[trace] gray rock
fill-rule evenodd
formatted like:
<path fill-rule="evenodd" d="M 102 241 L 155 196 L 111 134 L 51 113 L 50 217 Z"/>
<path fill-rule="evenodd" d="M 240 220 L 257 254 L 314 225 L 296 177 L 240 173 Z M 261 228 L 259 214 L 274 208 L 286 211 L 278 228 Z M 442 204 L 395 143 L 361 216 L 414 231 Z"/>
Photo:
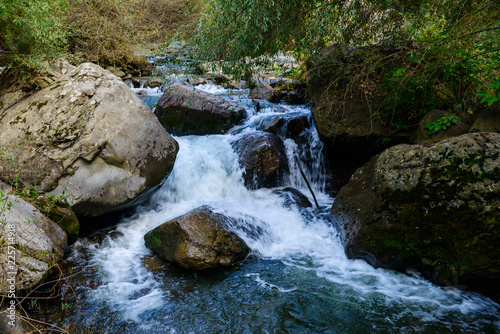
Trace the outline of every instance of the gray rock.
<path fill-rule="evenodd" d="M 0 152 L 9 159 L 0 161 L 0 179 L 6 181 L 16 179 L 21 186 L 28 187 L 36 184 L 37 192 L 58 195 L 65 191 L 71 208 L 80 217 L 97 216 L 124 205 L 145 191 L 157 185 L 172 169 L 178 148 L 177 142 L 167 133 L 147 106 L 118 78 L 95 64 L 83 64 L 64 75 L 52 85 L 19 102 L 0 114 Z"/>
<path fill-rule="evenodd" d="M 17 290 L 28 290 L 42 283 L 45 279 L 49 270 L 62 258 L 67 242 L 66 233 L 56 224 L 41 213 L 33 206 L 16 196 L 4 194 L 2 199 L 7 204 L 0 209 L 0 218 L 3 222 L 0 226 L 0 237 L 2 250 L 0 254 L 0 290 L 3 294 L 9 290 L 8 279 L 15 277 L 15 285 Z"/>
<path fill-rule="evenodd" d="M 271 188 L 283 185 L 285 180 L 289 173 L 289 167 L 284 144 L 280 137 L 274 134 L 261 132 L 262 133 L 250 133 L 243 136 L 232 143 L 233 148 L 237 154 L 239 159 L 239 163 L 244 170 L 244 176 L 245 186 L 251 189 L 256 189 L 264 187 Z"/>
<path fill-rule="evenodd" d="M 158 102 L 155 112 L 160 122 L 168 132 L 177 135 L 199 135 L 223 133 L 227 131 L 232 126 L 241 122 L 245 116 L 245 110 L 233 102 L 228 101 L 219 96 L 176 83 L 167 89 L 161 98 Z"/>
<path fill-rule="evenodd" d="M 2 115 L 7 109 L 31 94 L 35 89 L 34 85 L 25 82 L 18 77 L 10 68 L 1 73 L 0 78 L 0 115 Z M 45 82 L 45 86 L 51 84 L 61 76 L 74 69 L 74 67 L 64 60 L 57 60 L 47 65 L 45 75 L 40 78 L 35 78 L 36 81 L 40 83 Z"/>
<path fill-rule="evenodd" d="M 144 236 L 146 247 L 154 252 L 167 261 L 175 263 L 185 268 L 189 268 L 198 270 L 219 267 L 225 267 L 244 259 L 249 252 L 249 248 L 241 238 L 229 230 L 229 226 L 233 226 L 237 223 L 224 215 L 212 212 L 209 207 L 203 206 L 188 213 L 163 224 L 149 232 Z"/>
<path fill-rule="evenodd" d="M 474 133 L 451 138 L 434 144 L 418 145 L 399 145 L 388 149 L 355 172 L 348 184 L 338 193 L 332 208 L 332 215 L 341 227 L 347 256 L 366 259 L 371 265 L 403 270 L 409 266 L 417 267 L 427 276 L 439 283 L 483 289 L 482 285 L 490 284 L 498 291 L 500 279 L 500 178 L 500 135 L 495 133 Z"/>
<path fill-rule="evenodd" d="M 274 89 L 268 84 L 264 82 L 262 82 L 250 92 L 250 98 L 255 99 L 265 100 L 267 101 L 271 100 L 272 97 L 274 93 Z"/>

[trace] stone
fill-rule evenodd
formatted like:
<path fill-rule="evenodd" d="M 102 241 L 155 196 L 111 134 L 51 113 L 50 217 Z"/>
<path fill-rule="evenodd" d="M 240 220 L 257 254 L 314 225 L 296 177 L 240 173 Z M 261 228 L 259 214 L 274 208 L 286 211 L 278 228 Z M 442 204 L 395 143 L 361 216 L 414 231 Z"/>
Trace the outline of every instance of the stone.
<path fill-rule="evenodd" d="M 353 161 L 358 160 L 364 163 L 383 149 L 382 140 L 390 133 L 392 138 L 391 145 L 407 141 L 413 132 L 408 131 L 395 131 L 390 126 L 394 112 L 393 108 L 388 109 L 383 105 L 392 90 L 383 87 L 385 77 L 383 73 L 392 69 L 402 67 L 407 57 L 407 51 L 411 51 L 411 47 L 393 47 L 385 45 L 372 45 L 364 47 L 352 48 L 343 47 L 338 44 L 333 44 L 307 60 L 307 78 L 312 116 L 320 138 L 325 144 L 330 162 L 336 167 L 344 161 Z M 381 69 L 365 74 L 366 58 L 371 59 L 384 59 L 384 65 Z M 365 75 L 351 83 L 350 78 L 354 76 L 361 77 L 360 73 Z"/>
<path fill-rule="evenodd" d="M 363 258 L 374 266 L 402 270 L 410 266 L 420 269 L 425 276 L 438 283 L 456 286 L 464 286 L 483 291 L 490 289 L 488 293 L 499 294 L 500 278 L 500 226 L 500 133 L 474 133 L 451 138 L 433 144 L 419 145 L 400 145 L 389 148 L 354 173 L 349 182 L 338 194 L 332 207 L 332 216 L 340 225 L 346 253 L 350 258 Z"/>
<path fill-rule="evenodd" d="M 12 106 L 0 114 L 0 153 L 6 158 L 0 160 L 0 180 L 8 182 L 15 179 L 21 187 L 28 188 L 36 186 L 37 193 L 57 195 L 66 193 L 69 205 L 78 217 L 94 217 L 126 206 L 147 190 L 157 186 L 172 170 L 178 148 L 177 142 L 168 134 L 148 107 L 120 79 L 96 65 L 86 63 L 66 73 L 50 86 L 33 94 Z"/>
<path fill-rule="evenodd" d="M 36 88 L 44 88 L 40 86 L 47 86 L 69 71 L 75 68 L 65 60 L 59 59 L 53 62 L 48 63 L 45 69 L 45 74 L 43 75 L 43 79 L 35 78 L 38 83 L 38 85 L 20 80 L 19 78 L 12 69 L 8 69 L 2 72 L 0 76 L 0 116 L 9 108 L 26 97 L 33 93 Z"/>
<path fill-rule="evenodd" d="M 469 132 L 493 132 L 500 133 L 500 102 L 496 102 L 490 106 L 480 113 L 471 127 Z"/>
<path fill-rule="evenodd" d="M 274 89 L 268 84 L 264 82 L 260 82 L 250 93 L 250 98 L 254 99 L 270 101 L 273 96 L 274 93 Z"/>
<path fill-rule="evenodd" d="M 176 83 L 165 90 L 164 94 L 158 102 L 155 112 L 160 122 L 169 133 L 176 135 L 195 135 L 218 134 L 227 132 L 233 125 L 238 124 L 243 120 L 246 114 L 245 110 L 233 102 L 226 100 L 219 96 L 198 90 L 191 87 Z"/>
<path fill-rule="evenodd" d="M 264 187 L 269 188 L 277 187 L 284 184 L 289 174 L 289 167 L 284 144 L 280 137 L 272 133 L 260 132 L 252 132 L 239 137 L 236 141 L 232 142 L 232 146 L 238 156 L 239 162 L 244 171 L 244 182 L 246 187 L 250 189 L 256 189 Z"/>
<path fill-rule="evenodd" d="M 439 141 L 464 134 L 469 132 L 470 126 L 465 123 L 458 118 L 454 116 L 456 123 L 452 123 L 449 127 L 443 130 L 440 130 L 434 133 L 430 134 L 426 126 L 427 125 L 451 114 L 445 111 L 439 110 L 433 110 L 426 114 L 421 120 L 415 134 L 415 144 L 426 144 L 439 142 Z"/>
<path fill-rule="evenodd" d="M 151 78 L 153 79 L 148 79 L 144 85 L 145 87 L 152 88 L 156 88 L 161 86 L 162 84 L 163 86 L 163 81 L 161 79 L 157 78 Z"/>
<path fill-rule="evenodd" d="M 106 69 L 114 75 L 115 75 L 120 78 L 124 78 L 126 74 L 123 71 L 116 67 L 112 66 L 108 66 Z"/>
<path fill-rule="evenodd" d="M 279 192 L 280 196 L 284 199 L 284 206 L 288 208 L 295 206 L 301 209 L 310 208 L 314 205 L 309 201 L 308 197 L 295 188 L 291 187 L 287 187 L 280 191 Z"/>
<path fill-rule="evenodd" d="M 144 237 L 146 247 L 167 261 L 177 264 L 185 268 L 200 270 L 219 267 L 226 267 L 236 262 L 244 259 L 249 252 L 249 248 L 239 236 L 230 230 L 237 222 L 230 218 L 218 213 L 214 213 L 209 207 L 203 206 L 182 216 L 176 218 L 159 226 L 147 233 Z"/>
<path fill-rule="evenodd" d="M 63 229 L 68 238 L 68 244 L 70 245 L 76 242 L 79 236 L 80 224 L 76 214 L 73 212 L 64 198 L 58 198 L 54 196 L 39 196 L 33 203 L 29 202 L 34 205 L 37 209 Z"/>
<path fill-rule="evenodd" d="M 56 224 L 45 216 L 33 206 L 19 197 L 4 194 L 3 199 L 7 205 L 0 208 L 0 218 L 3 222 L 0 226 L 0 246 L 2 250 L 0 254 L 0 291 L 4 293 L 9 290 L 8 280 L 15 276 L 15 284 L 16 290 L 29 290 L 44 282 L 50 270 L 62 257 L 67 244 L 67 237 L 65 232 Z"/>

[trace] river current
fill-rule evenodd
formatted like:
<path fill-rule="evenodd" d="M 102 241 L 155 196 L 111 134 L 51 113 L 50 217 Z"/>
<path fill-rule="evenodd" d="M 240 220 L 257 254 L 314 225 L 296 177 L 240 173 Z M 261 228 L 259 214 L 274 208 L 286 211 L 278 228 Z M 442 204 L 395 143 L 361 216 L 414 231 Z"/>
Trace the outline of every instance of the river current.
<path fill-rule="evenodd" d="M 113 226 L 76 242 L 65 262 L 66 269 L 74 272 L 72 283 L 64 287 L 64 297 L 71 301 L 65 304 L 63 321 L 75 333 L 336 333 L 500 333 L 500 305 L 479 294 L 433 285 L 414 272 L 401 273 L 370 267 L 364 260 L 347 260 L 336 228 L 328 214 L 334 200 L 325 190 L 325 169 L 321 143 L 313 125 L 302 134 L 301 145 L 288 138 L 285 143 L 291 171 L 287 186 L 298 189 L 313 201 L 297 165 L 298 160 L 310 181 L 321 207 L 304 209 L 291 204 L 281 192 L 282 188 L 249 190 L 243 184 L 242 172 L 230 142 L 247 132 L 260 131 L 261 124 L 277 115 L 284 117 L 306 116 L 313 124 L 308 106 L 275 105 L 262 101 L 259 112 L 246 97 L 247 91 L 230 91 L 215 85 L 203 85 L 198 88 L 238 102 L 247 110 L 248 118 L 244 124 L 223 135 L 191 136 L 176 137 L 180 147 L 173 171 L 146 203 L 136 209 L 134 214 L 117 222 L 110 222 Z M 143 235 L 155 227 L 202 205 L 208 205 L 215 211 L 238 219 L 242 224 L 234 229 L 247 243 L 253 252 L 246 260 L 228 269 L 203 272 L 186 271 L 162 261 L 145 248 Z M 149 89 L 142 99 L 152 107 L 162 93 Z M 259 228 L 260 234 L 247 232 Z"/>

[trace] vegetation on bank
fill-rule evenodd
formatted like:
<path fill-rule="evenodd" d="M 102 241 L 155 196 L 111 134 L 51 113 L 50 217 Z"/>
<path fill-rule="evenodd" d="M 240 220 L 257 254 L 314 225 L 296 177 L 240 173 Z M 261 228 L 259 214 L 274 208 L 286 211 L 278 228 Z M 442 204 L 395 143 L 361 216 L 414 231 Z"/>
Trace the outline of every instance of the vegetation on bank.
<path fill-rule="evenodd" d="M 17 69 L 20 74 L 32 76 L 37 72 L 42 71 L 46 60 L 62 57 L 76 63 L 90 61 L 105 66 L 110 65 L 121 66 L 127 63 L 136 55 L 160 52 L 165 43 L 178 36 L 184 37 L 190 35 L 194 29 L 202 6 L 198 0 L 55 0 L 0 0 L 0 48 L 6 51 L 6 64 Z"/>
<path fill-rule="evenodd" d="M 433 108 L 446 109 L 463 116 L 473 112 L 478 103 L 490 104 L 500 98 L 500 5 L 497 0 L 426 0 L 422 1 L 378 0 L 278 0 L 272 1 L 222 0 L 59 0 L 15 1 L 0 0 L 0 47 L 8 52 L 8 63 L 26 74 L 26 69 L 41 69 L 44 59 L 63 56 L 75 63 L 90 61 L 106 66 L 111 65 L 119 67 L 130 62 L 136 54 L 158 53 L 174 38 L 190 39 L 195 58 L 205 61 L 218 61 L 226 72 L 250 78 L 256 66 L 265 65 L 273 55 L 288 51 L 295 52 L 297 59 L 304 59 L 335 43 L 343 48 L 359 47 L 372 44 L 384 44 L 401 48 L 403 60 L 399 66 L 384 71 L 384 87 L 391 91 L 384 106 L 385 110 L 392 110 L 395 128 L 403 128 Z M 361 69 L 350 72 L 346 82 L 346 90 L 354 87 L 360 75 L 380 71 L 386 64 L 386 58 L 367 57 Z"/>

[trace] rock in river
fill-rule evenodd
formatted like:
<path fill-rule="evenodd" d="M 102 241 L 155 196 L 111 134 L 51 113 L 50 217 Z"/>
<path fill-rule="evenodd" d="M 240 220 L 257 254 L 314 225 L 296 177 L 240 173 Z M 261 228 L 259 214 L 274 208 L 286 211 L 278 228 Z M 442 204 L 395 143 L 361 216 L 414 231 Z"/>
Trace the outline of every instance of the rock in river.
<path fill-rule="evenodd" d="M 144 237 L 146 247 L 156 253 L 161 257 L 169 262 L 173 262 L 185 268 L 198 269 L 198 270 L 230 265 L 245 258 L 249 251 L 248 247 L 242 239 L 228 229 L 234 222 L 224 215 L 212 212 L 209 207 L 203 206 L 188 213 L 163 224 L 148 232 Z"/>
<path fill-rule="evenodd" d="M 70 70 L 51 85 L 12 105 L 0 114 L 0 153 L 6 158 L 0 160 L 0 179 L 8 182 L 14 180 L 24 187 L 35 186 L 38 192 L 58 195 L 64 192 L 71 207 L 78 217 L 94 217 L 128 204 L 140 194 L 157 185 L 172 170 L 178 148 L 177 142 L 167 133 L 147 106 L 116 76 L 94 64 L 86 63 Z"/>
<path fill-rule="evenodd" d="M 271 133 L 256 132 L 245 134 L 231 144 L 239 157 L 239 162 L 244 170 L 244 177 L 245 185 L 250 189 L 256 189 L 264 187 L 276 187 L 284 184 L 284 179 L 289 175 L 289 167 L 284 144 L 280 137 Z"/>
<path fill-rule="evenodd" d="M 416 267 L 433 280 L 441 283 L 459 286 L 466 286 L 495 294 L 500 292 L 500 206 L 500 133 L 474 133 L 448 139 L 434 144 L 420 145 L 399 145 L 386 150 L 354 173 L 350 181 L 338 194 L 332 208 L 332 214 L 343 229 L 346 253 L 351 257 L 364 259 L 376 266 L 403 270 L 408 266 Z M 489 287 L 496 291 L 486 291 Z"/>
<path fill-rule="evenodd" d="M 155 112 L 162 125 L 166 128 L 169 133 L 176 135 L 194 135 L 217 134 L 226 132 L 230 127 L 241 122 L 245 116 L 245 111 L 235 103 L 225 100 L 219 96 L 176 83 L 170 87 L 166 89 L 164 94 L 158 102 Z"/>

